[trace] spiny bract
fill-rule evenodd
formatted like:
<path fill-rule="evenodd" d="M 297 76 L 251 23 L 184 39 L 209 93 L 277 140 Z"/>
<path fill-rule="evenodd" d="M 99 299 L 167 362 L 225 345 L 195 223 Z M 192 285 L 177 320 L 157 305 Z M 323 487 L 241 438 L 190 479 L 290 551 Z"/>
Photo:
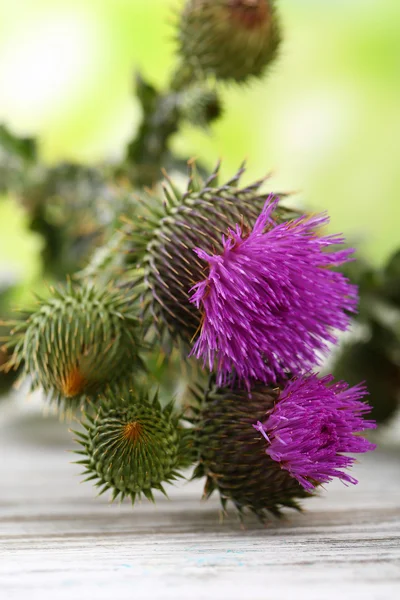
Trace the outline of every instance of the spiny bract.
<path fill-rule="evenodd" d="M 49 398 L 60 403 L 65 399 L 77 403 L 93 400 L 110 386 L 134 374 L 142 365 L 139 355 L 138 321 L 133 311 L 130 295 L 113 288 L 98 289 L 90 284 L 74 285 L 69 282 L 64 288 L 52 289 L 52 297 L 40 301 L 37 309 L 26 314 L 25 318 L 15 322 L 8 345 L 13 350 L 10 360 L 6 366 L 7 370 L 16 369 L 23 364 L 23 376 L 30 376 L 33 390 L 41 386 Z"/>
<path fill-rule="evenodd" d="M 123 398 L 108 395 L 99 402 L 96 416 L 88 415 L 83 423 L 86 433 L 75 432 L 78 436 L 77 442 L 83 447 L 79 453 L 86 457 L 78 463 L 86 467 L 84 474 L 89 476 L 86 480 L 96 480 L 96 486 L 101 488 L 100 493 L 112 489 L 112 499 L 130 497 L 133 503 L 142 494 L 153 501 L 153 489 L 159 490 L 165 494 L 163 484 L 172 482 L 181 475 L 179 470 L 190 465 L 192 456 L 190 430 L 182 427 L 179 416 L 174 414 L 172 403 L 163 409 L 156 397 L 150 401 L 148 394 L 132 392 Z"/>
<path fill-rule="evenodd" d="M 187 188 L 183 194 L 170 178 L 164 186 L 165 202 L 156 201 L 147 205 L 143 218 L 136 218 L 128 235 L 128 241 L 132 255 L 142 269 L 142 274 L 138 277 L 133 276 L 131 282 L 141 296 L 144 316 L 152 316 L 159 331 L 163 331 L 166 326 L 173 338 L 178 338 L 189 344 L 201 325 L 202 314 L 190 301 L 189 290 L 206 276 L 207 263 L 196 257 L 194 250 L 198 245 L 210 252 L 222 252 L 222 236 L 237 223 L 249 228 L 253 226 L 269 194 L 262 193 L 260 189 L 265 180 L 260 180 L 248 186 L 239 187 L 240 179 L 245 170 L 243 166 L 234 177 L 221 186 L 218 182 L 219 164 L 207 180 L 202 181 L 192 163 Z M 279 207 L 274 215 L 277 220 L 285 220 L 294 214 L 286 208 Z"/>
<path fill-rule="evenodd" d="M 280 28 L 274 4 L 271 0 L 188 0 L 181 14 L 178 35 L 179 50 L 184 68 L 191 67 L 197 77 L 212 75 L 221 80 L 231 80 L 242 82 L 251 77 L 260 77 L 275 57 L 280 43 Z"/>
<path fill-rule="evenodd" d="M 296 499 L 310 496 L 299 483 L 266 454 L 264 437 L 253 429 L 254 417 L 258 415 L 257 420 L 263 420 L 267 412 L 273 407 L 279 396 L 279 390 L 260 385 L 252 389 L 250 398 L 245 391 L 213 387 L 207 392 L 199 413 L 195 420 L 195 445 L 199 462 L 194 477 L 207 476 L 204 494 L 207 498 L 218 489 L 224 510 L 229 499 L 233 502 L 241 518 L 246 509 L 256 514 L 261 521 L 265 520 L 270 512 L 279 517 L 282 507 L 300 508 Z"/>

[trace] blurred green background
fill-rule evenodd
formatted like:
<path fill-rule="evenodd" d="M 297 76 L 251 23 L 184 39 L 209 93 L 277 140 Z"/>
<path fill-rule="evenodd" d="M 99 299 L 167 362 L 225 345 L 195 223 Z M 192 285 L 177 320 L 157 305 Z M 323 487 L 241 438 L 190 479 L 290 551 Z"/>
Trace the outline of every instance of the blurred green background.
<path fill-rule="evenodd" d="M 398 190 L 400 186 L 400 162 L 398 144 L 400 135 L 400 0 L 279 0 L 285 38 L 280 57 L 265 80 L 246 87 L 224 87 L 225 117 L 212 127 L 211 135 L 188 127 L 174 137 L 174 149 L 183 156 L 198 156 L 211 167 L 220 156 L 224 162 L 224 173 L 231 175 L 245 156 L 248 160 L 248 179 L 272 172 L 271 184 L 275 189 L 300 192 L 300 202 L 307 208 L 328 210 L 332 219 L 332 229 L 345 232 L 369 259 L 379 266 L 400 243 Z M 134 72 L 137 67 L 156 85 L 166 82 L 174 61 L 174 16 L 180 0 L 0 0 L 0 119 L 18 135 L 39 135 L 41 157 L 50 164 L 65 159 L 94 163 L 107 159 L 117 159 L 140 122 L 140 110 L 132 93 Z M 41 243 L 39 237 L 25 231 L 23 213 L 11 198 L 0 203 L 0 270 L 25 278 L 28 288 L 41 272 L 37 260 Z"/>

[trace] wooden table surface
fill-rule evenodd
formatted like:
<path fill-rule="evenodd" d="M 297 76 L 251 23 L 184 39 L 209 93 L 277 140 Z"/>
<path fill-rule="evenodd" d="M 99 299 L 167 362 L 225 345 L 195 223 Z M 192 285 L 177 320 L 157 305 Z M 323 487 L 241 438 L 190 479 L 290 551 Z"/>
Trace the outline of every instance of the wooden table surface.
<path fill-rule="evenodd" d="M 160 498 L 155 507 L 146 501 L 132 509 L 129 504 L 110 505 L 106 498 L 97 498 L 90 484 L 79 484 L 79 466 L 72 464 L 73 456 L 65 451 L 69 440 L 60 425 L 40 425 L 34 420 L 0 420 L 0 599 L 81 600 L 148 600 L 280 600 L 306 598 L 310 600 L 388 600 L 400 598 L 400 450 L 381 450 L 364 458 L 354 471 L 361 483 L 356 487 L 346 487 L 339 482 L 332 483 L 321 496 L 304 503 L 305 512 L 301 514 L 288 512 L 285 521 L 273 521 L 265 528 L 250 518 L 244 531 L 233 515 L 220 524 L 217 498 L 204 503 L 199 500 L 201 483 L 187 483 L 170 490 L 170 501 Z"/>

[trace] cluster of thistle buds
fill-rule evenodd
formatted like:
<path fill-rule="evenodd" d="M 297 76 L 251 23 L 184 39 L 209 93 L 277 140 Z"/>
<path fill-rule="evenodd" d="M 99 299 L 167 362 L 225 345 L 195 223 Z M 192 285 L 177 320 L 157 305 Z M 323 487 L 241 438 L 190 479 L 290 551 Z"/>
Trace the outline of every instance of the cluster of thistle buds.
<path fill-rule="evenodd" d="M 194 477 L 205 477 L 205 497 L 218 490 L 223 507 L 231 501 L 241 516 L 247 509 L 263 520 L 270 514 L 279 515 L 283 507 L 300 508 L 299 502 L 335 478 L 351 484 L 358 483 L 349 471 L 356 460 L 353 455 L 374 449 L 374 445 L 359 434 L 376 426 L 365 417 L 371 409 L 365 401 L 367 390 L 362 384 L 352 387 L 316 371 L 342 332 L 348 329 L 358 304 L 357 288 L 337 269 L 352 258 L 353 250 L 344 247 L 343 237 L 324 233 L 328 216 L 301 214 L 285 206 L 285 195 L 264 192 L 264 179 L 249 185 L 240 184 L 244 166 L 225 184 L 219 181 L 219 166 L 205 179 L 191 162 L 187 185 L 183 190 L 172 176 L 144 202 L 137 202 L 135 212 L 111 241 L 111 258 L 101 262 L 95 257 L 87 269 L 13 323 L 12 334 L 6 345 L 10 357 L 6 369 L 23 369 L 22 377 L 30 377 L 33 389 L 42 388 L 51 402 L 73 413 L 83 426 L 76 433 L 87 480 L 93 480 L 103 493 L 110 489 L 113 498 L 153 498 L 153 493 L 194 467 Z M 280 36 L 274 3 L 263 0 L 189 0 L 182 11 L 179 40 L 182 63 L 175 73 L 175 80 L 214 76 L 218 80 L 242 80 L 262 74 L 277 52 Z M 169 357 L 173 347 L 183 363 L 191 365 L 191 401 L 183 408 L 171 397 L 165 405 L 154 391 L 148 365 L 156 353 Z"/>

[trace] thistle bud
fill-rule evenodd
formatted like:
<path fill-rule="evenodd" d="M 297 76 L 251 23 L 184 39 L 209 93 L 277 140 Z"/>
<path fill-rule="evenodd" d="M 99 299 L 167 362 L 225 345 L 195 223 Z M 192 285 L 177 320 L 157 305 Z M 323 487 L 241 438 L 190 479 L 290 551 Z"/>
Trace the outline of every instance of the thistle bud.
<path fill-rule="evenodd" d="M 219 493 L 224 510 L 228 500 L 233 502 L 241 518 L 246 510 L 254 512 L 262 522 L 268 517 L 268 512 L 279 517 L 282 507 L 289 507 L 300 510 L 298 499 L 308 496 L 302 486 L 265 453 L 265 439 L 253 429 L 254 422 L 264 418 L 268 411 L 272 409 L 279 396 L 279 389 L 262 386 L 253 389 L 250 399 L 244 391 L 226 388 L 222 389 L 214 387 L 206 393 L 204 404 L 197 421 L 195 443 L 199 458 L 199 464 L 195 472 L 195 477 L 206 476 L 204 496 L 209 497 L 216 489 Z"/>
<path fill-rule="evenodd" d="M 112 489 L 112 499 L 130 497 L 133 502 L 142 495 L 153 501 L 153 490 L 159 490 L 165 494 L 163 484 L 172 482 L 181 475 L 179 470 L 189 465 L 191 460 L 190 431 L 181 426 L 179 417 L 172 412 L 172 403 L 163 409 L 156 397 L 151 401 L 145 393 L 138 394 L 132 392 L 123 399 L 109 394 L 101 400 L 96 409 L 96 417 L 87 415 L 83 424 L 86 430 L 85 434 L 76 432 L 78 436 L 77 442 L 82 446 L 78 454 L 83 454 L 85 458 L 78 463 L 84 465 L 87 480 L 96 480 L 96 486 L 100 488 L 100 494 Z"/>
<path fill-rule="evenodd" d="M 221 80 L 233 80 L 241 83 L 251 77 L 260 77 L 276 56 L 280 41 L 280 28 L 273 1 L 269 0 L 188 0 L 181 14 L 179 30 L 179 47 L 183 65 L 191 66 L 194 72 L 204 76 L 211 75 Z"/>
<path fill-rule="evenodd" d="M 114 289 L 97 289 L 91 285 L 74 286 L 70 282 L 66 287 L 52 290 L 53 296 L 45 300 L 40 300 L 38 308 L 26 314 L 24 319 L 15 322 L 8 345 L 12 350 L 12 355 L 5 367 L 9 371 L 23 365 L 23 376 L 30 376 L 33 390 L 41 386 L 50 399 L 59 402 L 67 400 L 69 404 L 94 400 L 109 387 L 136 373 L 141 366 L 139 354 L 138 327 L 137 319 L 133 311 L 130 297 Z"/>
<path fill-rule="evenodd" d="M 355 463 L 355 458 L 346 454 L 363 453 L 374 449 L 375 445 L 357 434 L 376 427 L 375 421 L 363 419 L 372 409 L 361 400 L 367 393 L 364 386 L 358 385 L 351 388 L 344 382 L 334 383 L 331 375 L 320 379 L 314 374 L 293 379 L 278 388 L 274 389 L 258 385 L 253 388 L 249 398 L 245 393 L 232 389 L 213 389 L 206 394 L 205 402 L 196 426 L 196 445 L 200 463 L 194 475 L 207 477 L 205 496 L 210 495 L 214 489 L 219 490 L 223 506 L 231 499 L 241 514 L 246 508 L 254 512 L 260 519 L 264 519 L 268 512 L 279 515 L 281 507 L 298 508 L 297 499 L 302 498 L 313 492 L 316 487 L 337 478 L 347 483 L 356 484 L 357 480 L 346 471 Z"/>

